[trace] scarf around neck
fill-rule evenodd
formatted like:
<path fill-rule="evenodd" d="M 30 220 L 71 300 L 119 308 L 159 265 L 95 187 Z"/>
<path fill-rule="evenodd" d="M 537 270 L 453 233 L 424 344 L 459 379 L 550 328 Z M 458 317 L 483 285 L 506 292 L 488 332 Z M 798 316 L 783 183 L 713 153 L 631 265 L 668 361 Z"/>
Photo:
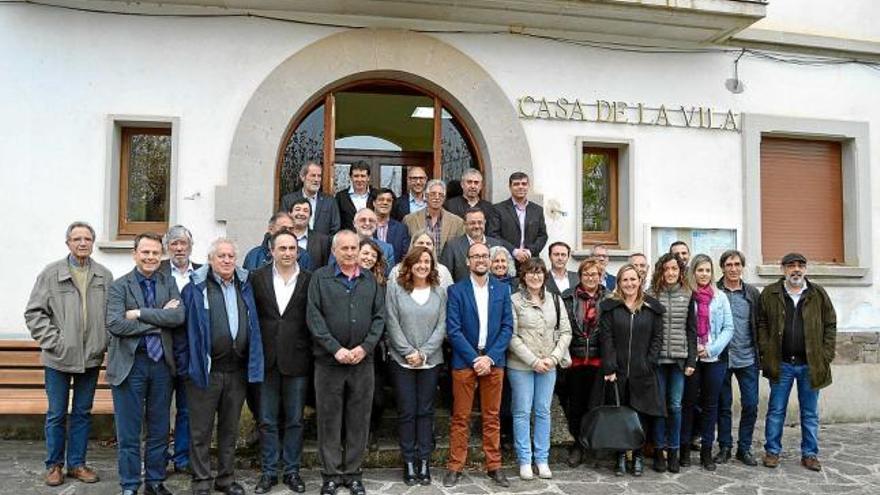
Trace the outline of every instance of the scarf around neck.
<path fill-rule="evenodd" d="M 699 344 L 704 345 L 707 343 L 710 326 L 709 309 L 710 303 L 714 295 L 712 288 L 708 285 L 702 287 L 698 287 L 694 292 L 693 296 L 697 304 L 697 335 Z"/>

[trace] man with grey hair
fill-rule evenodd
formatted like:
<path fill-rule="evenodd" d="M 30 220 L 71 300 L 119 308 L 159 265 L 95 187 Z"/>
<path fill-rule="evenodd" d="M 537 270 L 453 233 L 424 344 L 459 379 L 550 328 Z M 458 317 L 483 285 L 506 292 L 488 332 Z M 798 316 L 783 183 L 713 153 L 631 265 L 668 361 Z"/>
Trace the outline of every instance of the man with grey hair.
<path fill-rule="evenodd" d="M 448 199 L 444 204 L 444 208 L 457 216 L 464 218 L 467 211 L 473 208 L 477 208 L 483 211 L 485 220 L 485 226 L 484 230 L 487 232 L 494 232 L 497 219 L 495 210 L 491 202 L 482 199 L 481 195 L 483 183 L 483 177 L 480 171 L 474 168 L 468 168 L 461 174 L 460 181 L 462 188 L 462 195 Z"/>
<path fill-rule="evenodd" d="M 164 236 L 163 242 L 168 259 L 162 261 L 158 270 L 168 277 L 173 277 L 180 293 L 189 282 L 193 272 L 203 265 L 190 261 L 193 247 L 193 238 L 191 233 L 185 226 L 177 224 L 171 227 Z M 173 397 L 175 408 L 173 451 L 169 452 L 168 459 L 175 472 L 191 472 L 189 464 L 189 415 L 185 389 L 185 374 L 179 373 L 174 376 Z M 179 371 L 183 358 L 181 354 L 185 346 L 185 329 L 182 325 L 180 330 L 173 333 L 173 344 L 175 360 Z"/>
<path fill-rule="evenodd" d="M 242 267 L 249 271 L 253 271 L 272 262 L 271 250 L 269 246 L 269 240 L 274 233 L 283 229 L 290 229 L 294 226 L 294 221 L 289 213 L 285 211 L 278 211 L 270 217 L 264 238 L 260 245 L 254 247 L 246 254 Z"/>
<path fill-rule="evenodd" d="M 324 495 L 334 495 L 341 484 L 347 486 L 353 495 L 362 495 L 366 492 L 362 480 L 361 464 L 367 444 L 374 384 L 373 353 L 384 330 L 384 292 L 369 271 L 360 269 L 358 263 L 359 241 L 356 233 L 342 229 L 333 238 L 332 245 L 335 261 L 313 272 L 309 286 L 307 304 L 307 319 L 312 338 L 315 361 L 315 380 L 319 453 L 323 482 L 320 493 Z"/>
<path fill-rule="evenodd" d="M 195 271 L 183 292 L 182 297 L 186 311 L 186 344 L 184 365 L 181 369 L 187 376 L 186 391 L 189 402 L 191 444 L 190 459 L 193 473 L 192 486 L 194 495 L 210 495 L 212 486 L 210 451 L 216 415 L 217 421 L 218 474 L 213 479 L 213 489 L 231 495 L 242 495 L 246 492 L 234 478 L 235 446 L 238 435 L 240 413 L 245 399 L 247 384 L 262 383 L 264 374 L 263 349 L 259 322 L 249 272 L 236 266 L 237 250 L 233 242 L 223 237 L 212 242 L 208 256 L 208 264 Z"/>
<path fill-rule="evenodd" d="M 93 483 L 99 480 L 97 473 L 86 465 L 86 453 L 91 424 L 91 411 L 100 367 L 103 362 L 108 339 L 105 323 L 106 298 L 114 277 L 109 270 L 91 258 L 95 239 L 95 230 L 86 222 L 74 222 L 68 226 L 66 233 L 67 256 L 46 266 L 38 276 L 25 309 L 25 322 L 33 338 L 41 347 L 41 359 L 45 373 L 45 388 L 48 404 L 45 421 L 45 432 L 47 453 L 45 483 L 51 487 L 63 484 L 65 460 L 68 475 L 86 483 Z M 73 392 L 72 405 L 70 399 L 71 388 Z"/>
<path fill-rule="evenodd" d="M 424 210 L 410 214 L 403 218 L 403 222 L 408 228 L 411 236 L 422 230 L 426 230 L 434 241 L 434 249 L 437 256 L 441 254 L 447 241 L 464 234 L 464 222 L 462 218 L 444 209 L 443 205 L 446 195 L 446 183 L 439 179 L 433 179 L 427 183 L 427 206 Z"/>
<path fill-rule="evenodd" d="M 340 212 L 335 198 L 327 195 L 321 191 L 323 169 L 321 165 L 315 162 L 309 162 L 300 168 L 299 177 L 302 184 L 301 189 L 285 195 L 281 201 L 281 210 L 290 213 L 294 202 L 300 198 L 306 198 L 310 204 L 312 214 L 309 221 L 309 229 L 332 237 L 340 228 Z"/>
<path fill-rule="evenodd" d="M 818 406 L 819 390 L 832 383 L 831 363 L 835 356 L 837 326 L 835 309 L 825 289 L 807 277 L 807 258 L 800 253 L 789 253 L 781 258 L 783 277 L 776 282 L 765 287 L 761 295 L 761 311 L 758 321 L 758 341 L 763 375 L 770 383 L 770 393 L 766 417 L 764 466 L 774 468 L 780 464 L 781 442 L 790 392 L 796 381 L 800 416 L 801 442 L 801 464 L 811 471 L 821 471 L 821 465 L 818 459 L 818 441 L 819 423 Z"/>

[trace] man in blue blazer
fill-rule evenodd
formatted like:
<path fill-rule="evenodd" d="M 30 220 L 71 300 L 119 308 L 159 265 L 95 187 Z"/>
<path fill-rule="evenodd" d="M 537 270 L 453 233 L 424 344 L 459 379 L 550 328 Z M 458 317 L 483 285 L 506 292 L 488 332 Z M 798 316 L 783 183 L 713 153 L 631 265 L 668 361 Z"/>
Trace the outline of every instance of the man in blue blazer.
<path fill-rule="evenodd" d="M 107 379 L 112 388 L 117 441 L 118 472 L 123 495 L 136 495 L 141 482 L 141 431 L 146 429 L 144 464 L 145 494 L 152 495 L 169 493 L 163 484 L 166 476 L 166 453 L 170 428 L 170 402 L 176 368 L 172 333 L 183 325 L 185 314 L 175 280 L 159 270 L 163 249 L 162 236 L 154 233 L 144 233 L 135 237 L 133 255 L 136 266 L 132 271 L 112 283 L 107 300 L 107 330 L 110 335 L 107 371 Z"/>
<path fill-rule="evenodd" d="M 336 199 L 332 196 L 326 195 L 321 191 L 322 177 L 322 166 L 316 163 L 310 162 L 300 169 L 300 179 L 303 185 L 302 189 L 285 195 L 281 200 L 281 210 L 290 213 L 295 199 L 306 198 L 310 202 L 312 214 L 309 228 L 327 236 L 333 236 L 340 228 L 340 212 Z"/>
<path fill-rule="evenodd" d="M 374 208 L 377 218 L 378 224 L 373 237 L 384 242 L 391 244 L 394 254 L 396 260 L 402 260 L 408 251 L 411 238 L 407 227 L 401 222 L 391 217 L 391 212 L 395 199 L 393 191 L 387 188 L 382 188 L 377 193 L 376 199 L 374 201 Z"/>
<path fill-rule="evenodd" d="M 501 470 L 500 433 L 499 415 L 507 348 L 512 335 L 513 320 L 509 287 L 489 276 L 489 247 L 483 243 L 473 243 L 467 251 L 470 276 L 451 286 L 447 293 L 447 335 L 452 348 L 452 359 L 451 363 L 454 400 L 450 430 L 450 447 L 444 486 L 455 486 L 460 478 L 466 461 L 468 445 L 470 416 L 473 404 L 474 389 L 479 385 L 482 414 L 483 448 L 488 476 L 499 486 L 508 487 L 509 482 Z"/>

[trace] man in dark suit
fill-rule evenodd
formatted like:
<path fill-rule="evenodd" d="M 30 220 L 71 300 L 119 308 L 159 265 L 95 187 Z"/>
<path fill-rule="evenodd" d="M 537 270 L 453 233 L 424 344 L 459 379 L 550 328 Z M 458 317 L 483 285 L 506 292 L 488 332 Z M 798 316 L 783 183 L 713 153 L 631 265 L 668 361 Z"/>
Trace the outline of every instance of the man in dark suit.
<path fill-rule="evenodd" d="M 351 185 L 347 190 L 340 191 L 335 195 L 340 215 L 340 229 L 354 230 L 354 218 L 357 212 L 364 208 L 372 208 L 373 202 L 376 196 L 376 191 L 370 187 L 370 165 L 362 160 L 350 165 L 349 174 Z"/>
<path fill-rule="evenodd" d="M 485 236 L 485 216 L 482 210 L 478 208 L 471 208 L 465 212 L 465 234 L 449 241 L 443 249 L 439 261 L 449 269 L 455 283 L 469 276 L 470 272 L 468 265 L 467 252 L 471 244 L 478 243 L 486 243 L 489 247 L 500 246 L 504 247 L 510 251 L 512 247 L 505 241 L 491 237 Z"/>
<path fill-rule="evenodd" d="M 309 228 L 309 219 L 311 215 L 311 205 L 306 198 L 297 198 L 291 205 L 290 214 L 293 220 L 293 226 L 289 229 L 297 239 L 299 259 L 298 263 L 301 268 L 309 271 L 313 271 L 327 264 L 330 256 L 330 237 Z"/>
<path fill-rule="evenodd" d="M 546 289 L 560 296 L 566 296 L 578 286 L 579 282 L 577 272 L 567 270 L 567 264 L 570 258 L 571 247 L 564 242 L 558 241 L 551 244 L 548 249 L 551 267 L 549 276 L 546 283 Z"/>
<path fill-rule="evenodd" d="M 394 194 L 392 190 L 387 188 L 382 188 L 377 193 L 376 199 L 374 201 L 374 208 L 377 218 L 377 227 L 373 237 L 389 244 L 392 246 L 394 254 L 396 260 L 402 260 L 408 251 L 410 242 L 410 236 L 408 228 L 401 222 L 390 217 L 394 201 Z"/>
<path fill-rule="evenodd" d="M 498 221 L 489 232 L 490 236 L 503 239 L 515 247 L 513 255 L 518 264 L 524 262 L 529 258 L 539 256 L 548 239 L 542 207 L 528 200 L 529 185 L 529 176 L 522 172 L 515 172 L 509 176 L 509 187 L 511 194 L 511 198 L 494 205 Z"/>
<path fill-rule="evenodd" d="M 110 336 L 107 371 L 107 379 L 112 387 L 117 441 L 118 469 L 123 495 L 136 495 L 141 482 L 141 430 L 146 429 L 144 475 L 146 495 L 171 494 L 163 485 L 166 475 L 166 455 L 169 431 L 171 394 L 176 367 L 173 351 L 172 332 L 183 324 L 185 316 L 178 289 L 173 279 L 158 271 L 163 250 L 162 237 L 154 233 L 144 233 L 135 237 L 133 255 L 136 266 L 134 270 L 113 282 L 109 292 L 107 306 L 107 329 Z"/>
<path fill-rule="evenodd" d="M 195 270 L 199 269 L 202 265 L 191 261 L 193 242 L 192 233 L 184 225 L 175 225 L 170 228 L 162 240 L 169 258 L 160 263 L 159 271 L 167 277 L 173 278 L 180 293 L 190 281 L 190 277 Z M 185 378 L 183 373 L 178 373 L 174 378 L 173 400 L 175 408 L 173 452 L 169 452 L 168 459 L 171 463 L 175 472 L 190 472 L 189 461 L 189 416 L 185 390 Z M 174 332 L 173 337 L 174 356 L 179 370 L 183 359 L 181 354 L 185 348 L 185 329 L 182 325 L 179 331 Z"/>
<path fill-rule="evenodd" d="M 427 207 L 427 198 L 425 192 L 427 180 L 427 175 L 425 170 L 421 167 L 408 167 L 406 172 L 407 174 L 407 192 L 403 194 L 395 200 L 391 216 L 396 220 L 401 222 L 406 215 L 422 210 Z"/>
<path fill-rule="evenodd" d="M 309 162 L 300 169 L 300 176 L 303 186 L 301 190 L 295 191 L 284 196 L 281 201 L 281 210 L 290 212 L 295 200 L 302 198 L 308 199 L 313 213 L 309 223 L 309 228 L 322 234 L 331 236 L 340 229 L 340 214 L 338 205 L 334 197 L 325 194 L 321 191 L 322 175 L 322 166 L 314 162 Z"/>
<path fill-rule="evenodd" d="M 447 317 L 447 336 L 452 347 L 452 371 L 454 403 L 450 428 L 450 444 L 446 474 L 442 483 L 447 487 L 455 486 L 461 476 L 467 458 L 470 419 L 475 389 L 479 385 L 482 413 L 483 447 L 488 475 L 498 486 L 509 487 L 509 482 L 501 470 L 500 429 L 499 415 L 506 354 L 513 329 L 513 320 L 509 287 L 489 275 L 489 247 L 482 243 L 474 243 L 468 249 L 468 265 L 471 275 L 448 288 Z"/>
<path fill-rule="evenodd" d="M 478 208 L 483 211 L 486 225 L 485 232 L 494 232 L 497 220 L 494 206 L 488 201 L 481 198 L 481 194 L 483 181 L 483 177 L 480 171 L 474 168 L 468 168 L 462 173 L 460 181 L 462 188 L 462 195 L 453 197 L 446 200 L 444 204 L 444 208 L 454 214 L 462 218 L 469 209 L 474 208 Z"/>
<path fill-rule="evenodd" d="M 602 274 L 600 282 L 607 290 L 612 291 L 616 288 L 616 277 L 607 271 L 608 264 L 610 259 L 608 253 L 607 247 L 602 244 L 596 244 L 591 251 L 591 256 L 598 261 L 602 270 Z"/>
<path fill-rule="evenodd" d="M 262 457 L 262 473 L 254 493 L 268 493 L 278 482 L 279 458 L 282 462 L 282 481 L 289 489 L 298 493 L 305 492 L 305 485 L 299 473 L 303 441 L 303 413 L 311 368 L 311 338 L 306 322 L 306 309 L 310 272 L 301 269 L 297 263 L 298 256 L 297 238 L 289 231 L 278 231 L 270 240 L 274 263 L 263 267 L 253 273 L 253 287 L 262 338 L 264 359 L 264 377 L 260 393 L 261 403 L 259 420 Z M 279 413 L 283 409 L 284 433 L 279 435 Z"/>

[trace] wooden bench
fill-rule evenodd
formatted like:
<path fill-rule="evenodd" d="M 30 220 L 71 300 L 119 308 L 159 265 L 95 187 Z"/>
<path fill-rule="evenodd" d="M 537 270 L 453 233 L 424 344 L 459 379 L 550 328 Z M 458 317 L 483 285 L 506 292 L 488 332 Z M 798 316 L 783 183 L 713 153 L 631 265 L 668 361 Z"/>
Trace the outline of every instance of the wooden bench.
<path fill-rule="evenodd" d="M 48 408 L 48 403 L 44 388 L 44 368 L 40 360 L 40 349 L 36 342 L 29 340 L 0 340 L 0 415 L 11 415 L 15 414 L 28 415 L 45 414 Z M 101 367 L 92 410 L 92 414 L 113 414 L 113 405 L 110 387 L 106 382 L 105 361 Z"/>

